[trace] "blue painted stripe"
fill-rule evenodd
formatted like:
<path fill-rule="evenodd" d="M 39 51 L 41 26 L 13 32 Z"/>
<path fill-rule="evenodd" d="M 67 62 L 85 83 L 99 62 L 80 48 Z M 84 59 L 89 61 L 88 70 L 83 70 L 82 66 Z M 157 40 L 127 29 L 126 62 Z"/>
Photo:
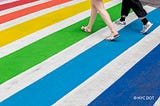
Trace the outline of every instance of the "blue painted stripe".
<path fill-rule="evenodd" d="M 120 31 L 121 37 L 119 38 L 114 42 L 108 42 L 104 40 L 91 48 L 78 56 L 62 66 L 36 82 L 33 84 L 27 87 L 14 95 L 2 102 L 3 105 L 23 105 L 25 104 L 29 106 L 36 105 L 50 105 L 54 103 L 62 97 L 68 93 L 80 84 L 90 77 L 104 66 L 107 64 L 127 49 L 143 38 L 146 35 L 142 35 L 138 33 L 141 28 L 141 24 L 140 26 L 138 19 L 130 24 Z M 151 17 L 149 18 L 154 24 L 153 28 L 152 26 L 152 31 L 158 26 L 160 25 L 160 20 L 157 21 L 157 19 L 160 19 L 160 9 L 156 9 L 147 16 Z"/>
<path fill-rule="evenodd" d="M 159 45 L 139 62 L 133 67 L 120 79 L 113 85 L 108 89 L 105 91 L 98 97 L 92 102 L 88 105 L 91 106 L 153 106 L 153 105 L 156 101 L 160 95 L 160 45 Z"/>

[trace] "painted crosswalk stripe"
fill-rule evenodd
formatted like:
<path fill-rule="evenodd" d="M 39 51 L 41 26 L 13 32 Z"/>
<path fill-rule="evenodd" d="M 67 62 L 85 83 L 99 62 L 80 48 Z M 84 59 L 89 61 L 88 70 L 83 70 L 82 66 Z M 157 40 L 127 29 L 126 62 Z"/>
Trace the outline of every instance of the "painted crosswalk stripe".
<path fill-rule="evenodd" d="M 91 47 L 101 41 L 105 38 L 107 33 L 103 34 L 103 35 L 100 33 L 105 32 L 106 32 L 106 28 L 103 28 L 103 29 L 82 40 L 79 42 L 62 51 L 56 55 L 53 56 L 39 64 L 33 67 L 19 75 L 18 75 L 10 80 L 6 82 L 1 85 L 0 90 L 2 92 L 6 92 L 6 93 L 1 94 L 0 98 L 3 99 L 1 101 L 17 92 L 29 85 L 41 78 L 49 73 L 53 70 L 59 67 L 70 60 Z M 147 10 L 152 10 L 153 8 L 148 7 Z M 131 15 L 131 18 L 129 15 L 130 19 L 134 20 L 133 19 Z M 100 37 L 99 38 L 99 33 L 102 36 Z M 15 85 L 14 82 L 17 82 Z M 122 28 L 120 27 L 121 28 L 116 28 L 118 29 Z M 131 20 L 130 21 L 127 22 L 131 22 Z M 54 65 L 54 66 L 52 65 L 53 63 Z M 45 72 L 43 71 L 44 69 L 45 71 Z M 76 49 L 79 48 L 78 50 Z M 68 54 L 70 55 L 65 55 Z M 80 17 L 79 15 L 78 17 Z M 35 71 L 36 69 L 36 73 Z M 7 90 L 7 92 L 5 91 Z M 135 16 L 134 17 L 135 19 Z M 88 43 L 89 42 L 91 43 Z M 75 51 L 77 52 L 74 52 Z M 19 80 L 20 79 L 22 80 Z"/>
<path fill-rule="evenodd" d="M 46 104 L 50 105 L 51 101 L 53 103 L 60 98 L 70 91 L 96 72 L 106 64 L 130 47 L 143 38 L 145 36 L 139 36 L 141 35 L 137 32 L 133 32 L 130 28 L 132 28 L 135 24 L 139 29 L 141 25 L 137 25 L 140 22 L 136 20 L 126 27 L 120 31 L 121 36 L 122 37 L 118 39 L 118 42 L 109 42 L 105 41 L 105 40 L 99 43 L 90 49 L 86 51 L 67 63 L 49 74 L 40 80 L 24 89 L 8 99 L 1 103 L 11 103 L 12 99 L 15 103 L 19 103 L 16 100 L 23 104 L 23 102 L 24 104 L 26 99 L 28 100 L 27 102 L 28 104 L 32 104 L 39 103 L 44 105 Z M 153 28 L 151 29 L 154 30 L 158 25 L 159 27 L 160 22 L 155 19 L 158 17 L 152 17 L 152 19 L 150 19 L 154 24 Z M 155 10 L 148 15 L 150 16 L 154 16 L 160 13 L 160 9 Z M 125 37 L 128 32 L 132 32 L 129 36 Z M 23 100 L 19 98 L 19 97 L 23 96 Z M 132 38 L 132 40 L 128 41 L 129 38 Z M 81 69 L 76 68 L 81 66 Z M 120 45 L 121 49 L 118 49 Z M 48 81 L 53 83 L 47 83 Z M 84 64 L 87 62 L 89 64 Z M 47 86 L 47 90 L 46 92 L 46 88 Z M 43 92 L 41 91 L 45 91 L 45 93 Z M 52 100 L 50 99 L 48 98 L 52 98 Z M 90 60 L 93 59 L 93 61 Z M 38 88 L 38 89 L 35 88 L 39 87 Z M 38 101 L 38 102 L 35 101 L 39 100 Z M 133 36 L 136 35 L 138 36 Z"/>
<path fill-rule="evenodd" d="M 90 5 L 89 7 L 89 1 L 85 1 L 87 2 L 84 2 L 71 6 L 58 10 L 55 11 L 39 17 L 28 21 L 21 24 L 19 24 L 13 27 L 9 28 L 5 30 L 0 31 L 0 40 L 1 38 L 0 47 L 1 47 L 10 43 L 25 36 L 27 36 L 27 35 L 44 28 L 61 21 L 65 19 L 75 15 L 79 13 L 89 9 Z M 29 30 L 25 31 L 22 30 L 27 29 Z M 30 25 L 32 25 L 32 28 L 30 28 Z M 46 21 L 41 21 L 44 20 Z M 105 0 L 107 1 L 109 0 Z M 23 34 L 22 32 L 23 31 Z"/>
<path fill-rule="evenodd" d="M 81 25 L 83 24 L 83 25 L 87 23 L 88 19 L 89 18 L 87 18 L 73 25 L 63 29 L 48 36 L 42 39 L 15 52 L 11 54 L 0 59 L 0 68 L 3 70 L 0 70 L 0 74 L 2 75 L 2 74 L 6 77 L 0 77 L 0 83 L 2 83 L 19 74 L 36 65 L 47 59 L 52 56 L 65 49 L 75 43 L 90 35 L 90 34 L 82 32 L 80 29 Z M 108 10 L 111 14 L 112 12 L 111 17 L 115 16 L 114 17 L 114 20 L 119 18 L 119 16 L 118 14 L 113 12 L 113 11 L 117 11 L 120 7 L 120 4 L 117 5 L 113 7 Z M 97 27 L 92 31 L 96 31 L 104 27 L 105 25 L 102 21 L 99 15 L 96 22 L 99 27 Z M 15 70 L 15 67 L 17 67 L 15 72 L 10 70 Z M 70 31 L 72 31 L 72 34 L 70 34 Z M 61 42 L 59 42 L 59 39 L 61 39 Z M 4 67 L 7 65 L 9 67 Z M 22 61 L 23 59 L 23 62 L 19 62 Z M 71 39 L 66 39 L 69 38 Z M 8 65 L 11 64 L 13 65 Z M 15 59 L 16 57 L 16 61 Z M 5 62 L 5 66 L 4 64 Z M 13 64 L 14 62 L 14 66 Z"/>
<path fill-rule="evenodd" d="M 77 104 L 84 106 L 88 105 L 91 102 L 106 89 L 109 87 L 125 73 L 135 64 L 148 53 L 157 45 L 159 44 L 159 41 L 160 39 L 158 35 L 160 27 L 157 28 L 157 29 L 150 34 L 145 37 L 140 41 L 132 47 L 131 47 L 119 56 L 117 57 L 111 62 L 105 66 L 100 70 L 88 79 L 87 80 L 72 91 L 70 92 L 54 104 L 54 106 L 66 105 L 69 106 L 74 106 Z M 130 14 L 127 19 L 130 19 L 125 21 L 128 22 L 126 23 L 131 22 L 136 18 L 135 14 Z M 148 11 L 146 12 L 152 11 L 153 8 L 151 8 L 147 6 L 145 6 L 144 9 Z M 87 41 L 89 41 L 92 43 L 93 43 L 91 39 Z M 146 46 L 149 48 L 144 48 L 142 47 Z M 141 52 L 136 52 L 139 50 L 141 50 Z M 101 34 L 97 34 L 97 35 L 101 35 L 102 33 Z M 132 60 L 129 58 L 133 58 Z M 96 40 L 98 38 L 97 36 Z M 153 43 L 152 44 L 152 45 L 149 44 Z M 117 70 L 119 71 L 114 71 Z M 86 99 L 81 99 L 84 98 Z M 153 42 L 154 40 L 154 44 Z"/>
<path fill-rule="evenodd" d="M 37 5 L 35 6 L 20 10 L 21 11 L 13 12 L 13 13 L 2 16 L 2 21 L 0 22 L 4 24 L 1 25 L 4 27 L 0 27 L 0 30 L 4 30 L 8 28 L 12 27 L 16 25 L 30 20 L 38 17 L 49 13 L 59 9 L 65 8 L 65 7 L 80 3 L 80 2 L 84 2 L 80 0 L 65 2 L 67 3 L 59 2 L 53 2 L 53 0 L 51 1 L 55 4 L 52 4 L 51 8 L 50 5 L 46 4 Z M 23 13 L 23 17 L 22 15 L 21 13 Z M 32 7 L 32 11 L 31 9 Z M 33 9 L 34 8 L 36 9 Z M 29 10 L 31 11 L 28 11 Z"/>
<path fill-rule="evenodd" d="M 152 51 L 134 66 L 121 78 L 116 82 L 111 87 L 106 90 L 92 102 L 87 106 L 103 106 L 116 105 L 121 106 L 119 105 L 124 105 L 139 106 L 141 105 L 146 106 L 152 106 L 159 97 L 160 93 L 160 82 L 156 82 L 159 80 L 160 73 L 159 71 L 160 67 L 159 63 L 160 57 L 160 42 L 159 45 L 155 47 Z M 122 93 L 123 91 L 123 95 Z"/>
<path fill-rule="evenodd" d="M 11 8 L 21 5 L 28 3 L 38 1 L 36 0 L 21 0 L 17 1 L 5 4 L 0 5 L 0 11 Z"/>
<path fill-rule="evenodd" d="M 145 37 L 140 41 L 138 43 L 131 47 L 119 56 L 117 57 L 104 67 L 88 79 L 83 83 L 70 92 L 54 104 L 54 106 L 60 106 L 66 104 L 64 105 L 70 106 L 74 106 L 77 104 L 84 106 L 86 106 L 90 103 L 97 97 L 107 89 L 111 86 L 120 78 L 133 66 L 139 61 L 146 55 L 154 48 L 159 44 L 159 40 L 160 40 L 158 33 L 159 35 L 160 25 L 157 29 Z M 146 47 L 148 48 L 143 48 Z M 140 52 L 138 51 L 141 50 Z M 81 99 L 84 98 L 86 99 Z"/>
<path fill-rule="evenodd" d="M 0 0 L 0 5 L 13 2 L 17 1 L 19 0 Z"/>
<path fill-rule="evenodd" d="M 17 11 L 4 15 L 1 16 L 1 20 L 0 23 L 5 23 L 1 25 L 5 26 L 5 28 L 3 28 L 3 30 L 12 26 L 17 25 L 12 23 L 14 23 L 17 22 L 15 23 L 20 24 L 21 21 L 21 23 L 27 21 L 27 20 L 24 20 L 22 21 L 23 18 L 22 17 L 32 13 L 32 14 L 41 10 L 47 9 L 55 6 L 58 5 L 60 6 L 60 4 L 63 4 L 72 0 L 63 0 L 54 2 L 56 1 L 53 0 L 51 0 L 47 2 L 45 0 L 45 3 L 41 4 L 35 5 L 32 3 L 33 6 L 26 8 L 26 6 L 22 6 L 24 7 L 25 7 L 25 8 L 18 11 Z M 48 11 L 43 11 L 47 13 L 44 13 L 42 14 L 37 13 L 33 15 L 32 16 L 34 16 L 33 18 L 28 18 L 31 19 L 35 18 L 35 17 L 34 15 L 38 15 L 37 14 L 39 15 L 36 17 L 46 14 L 50 12 Z M 20 19 L 20 23 L 17 19 L 17 18 L 20 18 L 19 21 Z M 53 11 L 56 9 L 51 10 Z M 9 25 L 12 24 L 13 24 L 14 25 Z M 26 17 L 24 18 L 26 19 Z M 8 25 L 10 26 L 7 26 Z"/>
<path fill-rule="evenodd" d="M 44 29 L 36 32 L 27 36 L 22 38 L 22 39 L 17 40 L 14 42 L 0 48 L 1 53 L 0 54 L 0 58 L 1 58 L 11 53 L 16 51 L 17 50 L 26 46 L 29 44 L 30 44 L 38 40 L 55 32 L 71 25 L 75 23 L 88 17 L 90 13 L 90 10 L 87 10 L 87 11 L 80 13 L 79 14 L 72 17 L 66 19 L 56 24 L 52 25 L 51 26 Z M 118 4 L 119 2 L 112 1 L 110 2 L 105 3 L 105 7 L 108 8 L 112 7 L 113 6 Z M 42 13 L 43 14 L 47 12 L 43 11 L 41 13 L 39 12 L 37 14 L 33 14 L 33 16 L 28 15 L 30 16 L 29 17 L 39 16 L 38 15 L 38 14 L 42 15 L 40 14 Z M 51 8 L 51 10 L 58 9 L 56 8 Z M 71 5 L 68 3 L 64 4 L 67 5 Z M 77 3 L 77 1 L 77 0 L 76 1 L 76 2 L 71 2 L 73 3 Z"/>
<path fill-rule="evenodd" d="M 5 15 L 16 11 L 21 10 L 25 8 L 31 7 L 32 6 L 44 3 L 49 1 L 51 0 L 39 0 L 37 1 L 32 3 L 28 3 L 23 5 L 18 6 L 8 9 L 4 10 L 0 12 L 0 16 L 2 17 L 2 15 Z"/>
<path fill-rule="evenodd" d="M 159 99 L 155 102 L 154 106 L 159 106 L 160 104 L 160 96 Z"/>

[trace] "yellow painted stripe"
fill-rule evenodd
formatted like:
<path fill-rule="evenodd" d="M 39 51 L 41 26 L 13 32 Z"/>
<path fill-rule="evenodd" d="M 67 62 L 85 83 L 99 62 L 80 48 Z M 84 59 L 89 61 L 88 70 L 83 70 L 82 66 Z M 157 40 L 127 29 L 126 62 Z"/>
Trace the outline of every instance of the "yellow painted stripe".
<path fill-rule="evenodd" d="M 90 9 L 90 0 L 86 0 L 86 1 L 76 4 L 73 5 L 62 9 L 58 10 L 52 12 L 36 18 L 25 22 L 12 27 L 4 30 L 0 31 L 0 47 L 1 47 L 10 43 L 21 38 L 30 34 L 37 31 L 42 29 L 46 27 L 61 21 L 65 19 L 75 15 L 86 10 Z M 109 0 L 102 0 L 105 2 L 111 1 Z"/>

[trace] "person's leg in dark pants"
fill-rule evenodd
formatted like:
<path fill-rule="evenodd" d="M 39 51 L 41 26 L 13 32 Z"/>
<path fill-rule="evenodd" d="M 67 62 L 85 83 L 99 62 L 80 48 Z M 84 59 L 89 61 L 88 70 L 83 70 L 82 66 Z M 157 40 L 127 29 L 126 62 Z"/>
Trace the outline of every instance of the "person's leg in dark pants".
<path fill-rule="evenodd" d="M 151 21 L 150 23 L 146 17 L 147 13 L 144 9 L 140 1 L 138 0 L 130 0 L 131 2 L 131 4 L 132 8 L 131 6 L 132 9 L 140 20 L 141 20 L 143 24 L 143 28 L 141 32 L 141 33 L 145 33 L 151 28 L 152 24 Z"/>
<path fill-rule="evenodd" d="M 119 21 L 116 21 L 116 24 L 125 25 L 126 24 L 125 19 L 128 15 L 131 9 L 131 5 L 130 0 L 123 0 L 122 2 L 121 13 L 121 17 Z"/>
<path fill-rule="evenodd" d="M 121 15 L 121 19 L 119 20 L 124 21 L 125 21 L 125 19 L 128 15 L 130 11 L 131 7 L 130 2 L 130 0 L 123 0 L 122 3 Z"/>
<path fill-rule="evenodd" d="M 138 18 L 142 21 L 143 25 L 143 29 L 142 29 L 141 33 L 145 33 L 150 29 L 153 24 L 151 22 L 150 23 L 146 17 L 147 13 L 144 9 L 140 1 L 138 0 L 123 0 L 122 3 L 121 13 L 121 17 L 119 21 L 116 22 L 116 24 L 124 25 L 126 24 L 125 19 L 128 15 L 131 8 L 133 11 L 134 11 Z"/>

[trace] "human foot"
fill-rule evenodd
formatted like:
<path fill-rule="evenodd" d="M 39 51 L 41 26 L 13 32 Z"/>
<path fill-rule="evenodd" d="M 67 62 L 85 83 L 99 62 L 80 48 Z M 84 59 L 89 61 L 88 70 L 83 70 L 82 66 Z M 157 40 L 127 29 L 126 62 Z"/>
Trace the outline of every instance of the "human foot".
<path fill-rule="evenodd" d="M 92 32 L 91 29 L 90 29 L 86 26 L 82 26 L 81 29 L 82 30 L 89 33 Z"/>
<path fill-rule="evenodd" d="M 110 35 L 106 37 L 106 40 L 111 41 L 119 37 L 120 35 L 118 33 L 116 34 L 111 33 Z"/>

